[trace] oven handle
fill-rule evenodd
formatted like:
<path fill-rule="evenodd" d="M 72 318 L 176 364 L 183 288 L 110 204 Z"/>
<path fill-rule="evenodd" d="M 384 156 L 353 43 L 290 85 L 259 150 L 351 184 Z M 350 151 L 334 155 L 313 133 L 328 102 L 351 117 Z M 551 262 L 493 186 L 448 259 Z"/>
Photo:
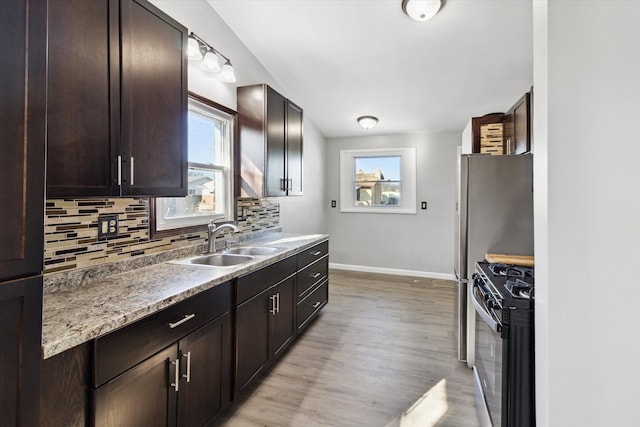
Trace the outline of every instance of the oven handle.
<path fill-rule="evenodd" d="M 476 294 L 476 289 L 479 288 L 476 282 L 477 281 L 473 281 L 471 290 L 472 302 L 474 306 L 476 311 L 489 326 L 493 331 L 497 332 L 501 332 L 503 326 L 491 316 L 491 314 L 487 312 L 483 304 L 478 301 Z"/>

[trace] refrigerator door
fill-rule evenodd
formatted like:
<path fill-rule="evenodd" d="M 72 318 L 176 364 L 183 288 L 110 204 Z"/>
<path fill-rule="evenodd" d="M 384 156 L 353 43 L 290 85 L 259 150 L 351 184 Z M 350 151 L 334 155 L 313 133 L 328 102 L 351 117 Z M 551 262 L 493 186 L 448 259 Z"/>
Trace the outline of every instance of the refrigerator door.
<path fill-rule="evenodd" d="M 459 254 L 456 260 L 459 280 L 458 291 L 465 291 L 464 298 L 459 295 L 459 333 L 466 332 L 466 349 L 459 343 L 459 355 L 466 350 L 466 361 L 470 368 L 474 365 L 475 325 L 475 311 L 468 303 L 470 297 L 468 283 L 471 279 L 476 261 L 483 260 L 486 252 L 520 255 L 533 255 L 533 198 L 532 155 L 461 155 L 460 164 L 459 240 L 458 246 Z"/>
<path fill-rule="evenodd" d="M 463 361 L 467 361 L 467 301 L 468 301 L 466 257 L 467 253 L 466 242 L 467 224 L 468 156 L 461 156 L 461 147 L 458 147 L 457 174 L 456 173 L 457 185 L 456 214 L 454 267 L 454 271 L 457 281 L 457 338 L 458 360 Z"/>

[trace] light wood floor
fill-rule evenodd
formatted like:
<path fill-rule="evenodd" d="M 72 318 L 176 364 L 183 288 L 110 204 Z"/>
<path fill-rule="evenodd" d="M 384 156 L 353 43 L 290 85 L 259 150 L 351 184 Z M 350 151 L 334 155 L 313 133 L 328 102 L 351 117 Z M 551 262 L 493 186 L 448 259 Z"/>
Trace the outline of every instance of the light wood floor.
<path fill-rule="evenodd" d="M 472 371 L 456 360 L 455 341 L 455 289 L 452 282 L 419 278 L 331 270 L 329 302 L 321 314 L 261 382 L 244 396 L 222 425 L 227 426 L 358 426 L 377 427 L 479 426 L 473 399 Z"/>

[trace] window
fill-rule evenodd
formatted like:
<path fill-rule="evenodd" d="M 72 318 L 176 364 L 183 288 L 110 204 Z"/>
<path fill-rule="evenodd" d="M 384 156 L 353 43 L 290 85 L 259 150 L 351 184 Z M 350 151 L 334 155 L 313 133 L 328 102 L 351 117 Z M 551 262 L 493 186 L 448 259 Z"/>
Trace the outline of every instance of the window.
<path fill-rule="evenodd" d="M 167 230 L 185 231 L 185 227 L 190 227 L 207 224 L 212 220 L 231 220 L 233 216 L 232 157 L 232 132 L 235 112 L 203 98 L 190 95 L 188 107 L 188 196 L 180 198 L 155 198 L 155 218 L 151 218 L 155 232 Z"/>
<path fill-rule="evenodd" d="M 404 213 L 416 213 L 416 148 L 354 150 L 342 150 L 340 154 L 340 180 L 341 212 Z"/>

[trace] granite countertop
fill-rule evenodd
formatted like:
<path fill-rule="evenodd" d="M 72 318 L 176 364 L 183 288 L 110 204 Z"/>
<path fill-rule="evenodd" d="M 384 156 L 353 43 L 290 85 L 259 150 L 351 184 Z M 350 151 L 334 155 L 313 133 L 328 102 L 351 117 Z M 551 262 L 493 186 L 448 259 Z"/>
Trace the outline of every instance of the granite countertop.
<path fill-rule="evenodd" d="M 273 245 L 284 249 L 272 255 L 259 256 L 247 263 L 231 267 L 214 267 L 177 264 L 167 261 L 122 272 L 91 280 L 67 279 L 76 282 L 61 286 L 52 286 L 52 291 L 45 290 L 43 305 L 42 353 L 44 358 L 48 358 L 80 344 L 108 333 L 212 287 L 260 268 L 328 239 L 328 235 L 322 234 L 306 235 L 282 233 L 274 233 L 268 236 L 245 242 L 241 245 Z M 60 275 L 49 281 L 62 283 L 66 276 Z M 118 271 L 110 266 L 104 266 L 105 270 Z"/>

